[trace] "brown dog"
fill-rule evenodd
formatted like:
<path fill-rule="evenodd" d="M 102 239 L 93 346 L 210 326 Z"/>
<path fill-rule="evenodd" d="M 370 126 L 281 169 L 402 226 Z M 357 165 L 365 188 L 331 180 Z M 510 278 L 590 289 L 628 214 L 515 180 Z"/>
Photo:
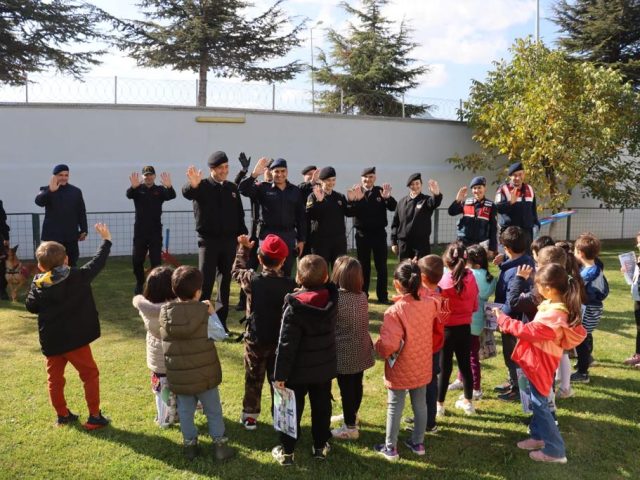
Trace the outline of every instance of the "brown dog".
<path fill-rule="evenodd" d="M 37 272 L 37 265 L 33 264 L 22 263 L 16 253 L 19 245 L 17 245 L 12 248 L 6 249 L 7 256 L 5 260 L 5 265 L 6 269 L 5 276 L 11 300 L 15 302 L 18 296 L 18 292 L 26 285 L 28 280 Z"/>

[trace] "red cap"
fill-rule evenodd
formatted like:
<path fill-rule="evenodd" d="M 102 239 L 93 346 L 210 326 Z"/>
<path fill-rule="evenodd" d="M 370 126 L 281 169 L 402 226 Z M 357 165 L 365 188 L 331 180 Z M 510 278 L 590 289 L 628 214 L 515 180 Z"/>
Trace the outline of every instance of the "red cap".
<path fill-rule="evenodd" d="M 262 254 L 276 260 L 280 261 L 288 257 L 289 253 L 289 249 L 286 243 L 278 236 L 273 234 L 268 234 L 265 238 L 260 245 L 260 250 Z"/>

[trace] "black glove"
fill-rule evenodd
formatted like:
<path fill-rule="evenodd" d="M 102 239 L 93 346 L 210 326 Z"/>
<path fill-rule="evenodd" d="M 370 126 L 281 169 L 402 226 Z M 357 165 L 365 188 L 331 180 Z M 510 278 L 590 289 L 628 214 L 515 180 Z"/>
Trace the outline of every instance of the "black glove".
<path fill-rule="evenodd" d="M 244 152 L 241 152 L 239 156 L 239 161 L 241 164 L 243 170 L 248 170 L 248 168 L 250 164 L 251 157 L 247 158 Z"/>

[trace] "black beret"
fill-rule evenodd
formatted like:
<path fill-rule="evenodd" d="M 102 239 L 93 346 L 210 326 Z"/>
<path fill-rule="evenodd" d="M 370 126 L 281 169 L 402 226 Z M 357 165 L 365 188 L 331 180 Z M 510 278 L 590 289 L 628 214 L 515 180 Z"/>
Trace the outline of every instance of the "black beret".
<path fill-rule="evenodd" d="M 407 187 L 410 186 L 410 185 L 413 181 L 418 180 L 422 181 L 420 173 L 415 173 L 411 175 L 410 175 L 407 181 Z"/>
<path fill-rule="evenodd" d="M 319 179 L 321 180 L 325 180 L 329 178 L 336 177 L 336 172 L 334 168 L 332 167 L 325 167 L 323 168 L 322 168 L 319 174 Z"/>
<path fill-rule="evenodd" d="M 522 162 L 517 162 L 510 165 L 510 167 L 508 169 L 508 175 L 512 175 L 516 172 L 519 171 L 523 171 L 524 169 Z"/>
<path fill-rule="evenodd" d="M 219 151 L 215 151 L 208 159 L 208 165 L 210 168 L 214 168 L 219 166 L 225 163 L 228 163 L 228 159 L 225 153 L 226 152 Z"/>
<path fill-rule="evenodd" d="M 376 167 L 368 167 L 363 170 L 362 169 L 362 174 L 359 176 L 363 177 L 367 175 L 371 175 L 371 174 L 375 175 L 376 173 Z"/>
<path fill-rule="evenodd" d="M 301 173 L 303 174 L 301 175 L 305 175 L 308 173 L 313 170 L 315 170 L 318 168 L 314 165 L 310 165 L 305 167 L 304 168 Z"/>
<path fill-rule="evenodd" d="M 273 161 L 269 167 L 272 170 L 278 168 L 288 168 L 286 160 L 282 158 L 278 158 Z"/>
<path fill-rule="evenodd" d="M 146 175 L 149 174 L 154 175 L 156 174 L 155 170 L 153 166 L 144 166 L 142 169 L 142 175 Z"/>
<path fill-rule="evenodd" d="M 57 164 L 53 169 L 53 175 L 56 175 L 64 171 L 69 171 L 69 167 L 67 165 L 63 164 Z"/>
<path fill-rule="evenodd" d="M 475 176 L 471 181 L 469 186 L 472 188 L 479 185 L 486 186 L 486 178 L 482 176 Z"/>

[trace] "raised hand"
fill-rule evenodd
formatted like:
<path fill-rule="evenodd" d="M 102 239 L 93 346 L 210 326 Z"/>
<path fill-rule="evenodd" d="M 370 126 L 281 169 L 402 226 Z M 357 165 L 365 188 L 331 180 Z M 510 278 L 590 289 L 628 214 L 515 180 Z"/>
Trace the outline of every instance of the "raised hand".
<path fill-rule="evenodd" d="M 434 179 L 429 179 L 428 181 L 428 185 L 431 193 L 435 196 L 440 194 L 440 189 L 438 184 L 437 181 L 433 180 Z"/>
<path fill-rule="evenodd" d="M 257 178 L 259 176 L 264 174 L 268 167 L 269 159 L 265 157 L 261 157 L 256 164 L 253 170 L 252 175 L 253 178 Z"/>
<path fill-rule="evenodd" d="M 320 169 L 315 169 L 312 175 L 311 183 L 314 184 L 319 182 L 319 179 Z"/>
<path fill-rule="evenodd" d="M 248 235 L 244 234 L 237 237 L 238 244 L 249 249 L 253 249 L 255 245 L 255 241 L 251 241 L 250 237 Z"/>
<path fill-rule="evenodd" d="M 384 183 L 382 186 L 382 192 L 381 194 L 382 198 L 386 200 L 387 199 L 390 197 L 392 190 L 392 188 L 390 184 L 388 183 Z"/>
<path fill-rule="evenodd" d="M 166 172 L 162 172 L 160 177 L 162 185 L 167 188 L 171 188 L 172 184 L 171 178 L 170 174 Z"/>
<path fill-rule="evenodd" d="M 516 275 L 526 280 L 529 279 L 533 271 L 533 267 L 530 266 L 525 264 L 526 265 L 521 265 L 517 267 Z"/>
<path fill-rule="evenodd" d="M 325 194 L 320 185 L 315 185 L 313 188 L 313 193 L 315 196 L 318 202 L 322 202 L 324 200 Z"/>
<path fill-rule="evenodd" d="M 511 206 L 517 202 L 520 195 L 520 188 L 515 188 L 511 194 L 510 201 Z"/>
<path fill-rule="evenodd" d="M 191 165 L 187 170 L 186 174 L 189 182 L 192 188 L 197 188 L 200 183 L 202 179 L 202 171 L 195 168 L 195 166 Z"/>
<path fill-rule="evenodd" d="M 111 240 L 111 235 L 110 231 L 108 227 L 105 223 L 96 223 L 95 225 L 95 229 L 99 235 L 100 235 L 103 240 Z M 86 238 L 86 233 L 84 233 L 84 234 Z"/>
<path fill-rule="evenodd" d="M 297 248 L 298 257 L 301 258 L 303 253 L 304 249 L 305 242 L 301 241 L 298 241 L 296 246 Z"/>
<path fill-rule="evenodd" d="M 238 159 L 241 165 L 243 170 L 247 171 L 250 164 L 251 157 L 247 158 L 244 152 L 241 152 Z"/>
<path fill-rule="evenodd" d="M 497 254 L 494 258 L 492 263 L 497 266 L 498 266 L 504 261 L 505 257 L 505 255 L 503 254 Z"/>
<path fill-rule="evenodd" d="M 398 254 L 398 246 L 396 245 L 392 245 L 391 248 L 393 253 L 396 255 Z"/>
<path fill-rule="evenodd" d="M 139 174 L 137 172 L 133 172 L 129 177 L 130 183 L 131 183 L 131 187 L 135 189 L 139 187 L 141 183 Z"/>
<path fill-rule="evenodd" d="M 456 202 L 461 203 L 465 200 L 468 191 L 468 187 L 466 186 L 464 186 L 459 189 L 459 190 L 456 197 Z"/>
<path fill-rule="evenodd" d="M 49 183 L 49 190 L 50 192 L 54 192 L 58 190 L 59 186 L 58 180 L 56 176 L 57 175 L 53 175 L 50 180 Z"/>

